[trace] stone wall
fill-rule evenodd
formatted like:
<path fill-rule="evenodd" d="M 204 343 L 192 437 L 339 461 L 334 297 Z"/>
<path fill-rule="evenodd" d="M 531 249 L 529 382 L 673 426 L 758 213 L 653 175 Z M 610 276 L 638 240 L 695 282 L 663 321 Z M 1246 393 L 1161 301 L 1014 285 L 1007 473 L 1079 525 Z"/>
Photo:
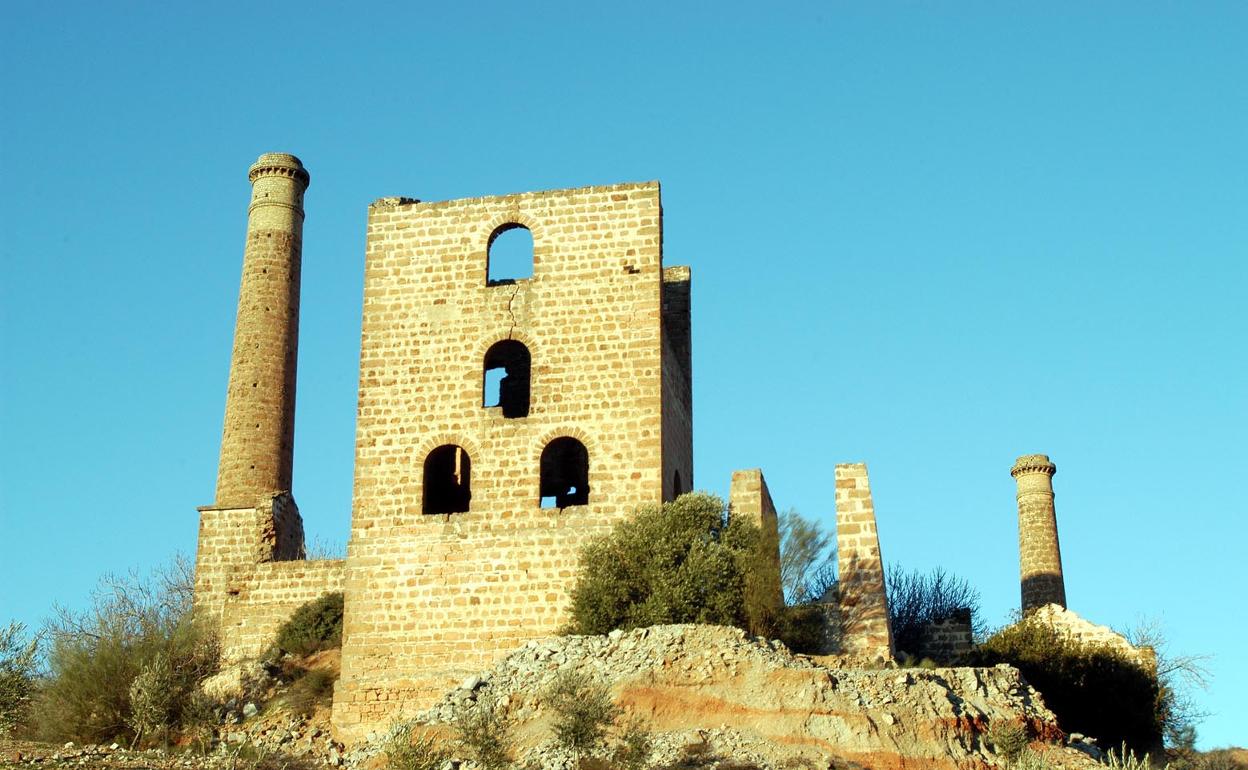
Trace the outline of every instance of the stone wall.
<path fill-rule="evenodd" d="M 759 566 L 763 573 L 755 576 L 754 585 L 778 607 L 783 605 L 784 601 L 780 570 L 780 549 L 777 512 L 761 469 L 735 470 L 731 478 L 729 508 L 731 516 L 743 516 L 759 527 L 762 537 L 762 548 L 768 563 Z"/>
<path fill-rule="evenodd" d="M 1149 670 L 1156 671 L 1156 659 L 1154 649 L 1147 647 L 1135 647 L 1126 638 L 1109 627 L 1092 623 L 1074 612 L 1056 604 L 1049 604 L 1035 609 L 1027 618 L 1032 621 L 1044 623 L 1052 627 L 1060 633 L 1083 644 L 1106 646 Z"/>
<path fill-rule="evenodd" d="M 226 601 L 242 591 L 257 565 L 277 561 L 303 558 L 303 531 L 301 517 L 293 497 L 287 492 L 264 496 L 252 507 L 229 507 L 207 506 L 199 508 L 200 516 L 196 561 L 195 590 L 195 607 L 197 611 L 219 623 Z"/>
<path fill-rule="evenodd" d="M 234 662 L 259 656 L 272 645 L 277 631 L 300 606 L 327 593 L 343 591 L 345 560 L 294 560 L 259 564 L 237 576 L 234 592 L 227 597 L 223 609 L 221 623 L 224 660 Z"/>
<path fill-rule="evenodd" d="M 531 638 L 552 633 L 562 623 L 581 547 L 640 505 L 671 497 L 677 471 L 685 485 L 692 483 L 688 357 L 688 271 L 671 271 L 663 278 L 659 185 L 639 183 L 430 203 L 382 198 L 369 209 L 353 515 L 346 576 L 345 644 L 333 718 L 338 731 L 348 739 L 426 706 L 450 684 Z M 483 356 L 495 342 L 508 339 L 522 342 L 531 356 L 530 409 L 527 417 L 504 417 L 498 408 L 483 408 Z M 540 508 L 539 471 L 544 447 L 559 437 L 575 438 L 588 450 L 588 503 L 560 508 Z M 487 282 L 487 254 L 493 233 L 518 224 L 533 233 L 533 277 L 505 283 Z M 471 489 L 467 511 L 425 514 L 425 459 L 440 446 L 457 446 L 455 484 Z"/>
<path fill-rule="evenodd" d="M 965 659 L 971 653 L 973 644 L 971 611 L 964 609 L 955 612 L 948 617 L 928 623 L 922 629 L 919 649 L 915 654 L 920 658 L 929 658 L 947 665 L 951 662 Z"/>
<path fill-rule="evenodd" d="M 839 583 L 839 617 L 842 652 L 857 656 L 891 659 L 894 654 L 884 579 L 884 572 L 866 464 L 838 464 L 835 468 L 835 484 L 837 547 Z"/>

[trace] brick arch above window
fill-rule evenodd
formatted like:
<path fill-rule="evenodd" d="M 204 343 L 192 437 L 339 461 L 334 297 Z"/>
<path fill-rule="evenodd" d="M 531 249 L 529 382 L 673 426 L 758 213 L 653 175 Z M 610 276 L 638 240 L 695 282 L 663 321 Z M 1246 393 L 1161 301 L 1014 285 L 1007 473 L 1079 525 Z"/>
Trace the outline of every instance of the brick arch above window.
<path fill-rule="evenodd" d="M 487 285 L 493 286 L 514 284 L 516 280 L 526 280 L 538 274 L 542 258 L 551 252 L 551 246 L 546 238 L 545 225 L 540 219 L 515 209 L 495 215 L 486 222 L 477 236 Z M 498 275 L 491 268 L 491 253 L 496 239 L 509 231 L 521 228 L 527 230 L 532 239 L 528 277 Z"/>

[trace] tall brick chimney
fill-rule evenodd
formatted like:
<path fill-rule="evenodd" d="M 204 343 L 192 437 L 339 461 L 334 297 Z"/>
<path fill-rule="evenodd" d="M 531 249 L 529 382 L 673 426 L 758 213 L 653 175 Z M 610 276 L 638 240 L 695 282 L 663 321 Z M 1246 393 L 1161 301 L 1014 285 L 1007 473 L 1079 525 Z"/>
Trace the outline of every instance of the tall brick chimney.
<path fill-rule="evenodd" d="M 1057 468 L 1046 455 L 1027 455 L 1018 458 L 1010 472 L 1017 484 L 1022 612 L 1026 614 L 1046 604 L 1056 604 L 1066 608 L 1066 601 L 1052 485 L 1052 478 Z"/>
<path fill-rule="evenodd" d="M 255 505 L 260 497 L 291 489 L 292 471 L 302 230 L 304 218 L 303 196 L 311 178 L 296 156 L 282 153 L 266 153 L 249 170 L 252 191 L 215 499 L 217 507 Z"/>

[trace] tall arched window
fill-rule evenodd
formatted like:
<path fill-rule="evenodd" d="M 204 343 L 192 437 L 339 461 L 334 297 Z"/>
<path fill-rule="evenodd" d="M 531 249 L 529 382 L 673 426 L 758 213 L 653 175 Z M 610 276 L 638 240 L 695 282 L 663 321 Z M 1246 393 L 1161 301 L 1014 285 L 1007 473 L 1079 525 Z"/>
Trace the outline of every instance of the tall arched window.
<path fill-rule="evenodd" d="M 516 280 L 531 278 L 533 273 L 533 237 L 527 227 L 516 223 L 508 223 L 497 228 L 490 235 L 487 248 L 487 285 L 513 284 Z"/>
<path fill-rule="evenodd" d="M 423 473 L 423 514 L 448 514 L 468 511 L 471 497 L 471 463 L 469 455 L 463 448 L 456 445 L 444 445 L 432 450 L 425 459 Z"/>
<path fill-rule="evenodd" d="M 565 436 L 554 439 L 543 450 L 540 461 L 540 494 L 543 508 L 553 507 L 562 508 L 570 506 L 587 504 L 589 492 L 589 464 L 588 453 L 584 445 L 577 439 Z"/>
<path fill-rule="evenodd" d="M 486 353 L 483 368 L 483 407 L 501 407 L 504 418 L 526 417 L 529 411 L 531 359 L 527 346 L 516 340 L 500 340 L 492 345 Z"/>

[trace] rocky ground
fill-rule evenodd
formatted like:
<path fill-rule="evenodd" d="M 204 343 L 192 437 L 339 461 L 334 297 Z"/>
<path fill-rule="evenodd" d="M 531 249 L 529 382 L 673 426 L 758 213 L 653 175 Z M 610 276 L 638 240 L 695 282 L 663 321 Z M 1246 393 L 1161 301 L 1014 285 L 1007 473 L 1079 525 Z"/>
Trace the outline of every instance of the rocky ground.
<path fill-rule="evenodd" d="M 627 716 L 645 725 L 653 741 L 648 767 L 780 770 L 869 768 L 873 770 L 986 770 L 1003 766 L 984 739 L 992 724 L 1025 724 L 1052 767 L 1073 770 L 1097 766 L 1094 746 L 1069 743 L 1038 696 L 1012 668 L 903 669 L 894 667 L 845 668 L 790 653 L 782 644 L 749 638 L 738 629 L 701 626 L 665 626 L 594 637 L 556 637 L 534 641 L 464 682 L 418 718 L 417 732 L 449 739 L 455 714 L 485 702 L 496 704 L 511 721 L 517 760 L 530 767 L 570 770 L 573 759 L 558 749 L 551 736 L 552 715 L 545 698 L 558 674 L 575 671 L 607 687 Z M 377 734 L 348 752 L 330 735 L 328 701 L 291 709 L 290 686 L 279 675 L 223 709 L 207 743 L 210 754 L 198 757 L 187 747 L 169 751 L 128 751 L 124 747 L 0 743 L 0 767 L 238 770 L 308 770 L 341 767 L 371 769 L 383 766 L 386 734 Z M 311 666 L 336 666 L 333 658 L 310 661 Z"/>
<path fill-rule="evenodd" d="M 653 767 L 737 766 L 764 768 L 843 768 L 961 770 L 996 767 L 1000 764 L 983 739 L 989 725 L 1009 722 L 1025 724 L 1035 738 L 1057 744 L 1064 737 L 1039 697 L 1012 668 L 970 669 L 832 668 L 808 657 L 793 655 L 781 644 L 750 638 L 738 629 L 704 626 L 664 626 L 592 637 L 557 637 L 531 642 L 483 673 L 469 678 L 417 719 L 433 735 L 445 734 L 457 711 L 477 702 L 493 701 L 510 716 L 520 756 L 546 768 L 570 768 L 570 759 L 557 751 L 551 737 L 551 716 L 544 697 L 561 672 L 578 672 L 607 687 L 628 716 L 643 721 L 657 738 L 651 760 Z M 1053 763 L 1074 768 L 1092 765 L 1088 752 L 1054 746 Z M 378 735 L 352 757 L 365 757 L 385 740 Z"/>

